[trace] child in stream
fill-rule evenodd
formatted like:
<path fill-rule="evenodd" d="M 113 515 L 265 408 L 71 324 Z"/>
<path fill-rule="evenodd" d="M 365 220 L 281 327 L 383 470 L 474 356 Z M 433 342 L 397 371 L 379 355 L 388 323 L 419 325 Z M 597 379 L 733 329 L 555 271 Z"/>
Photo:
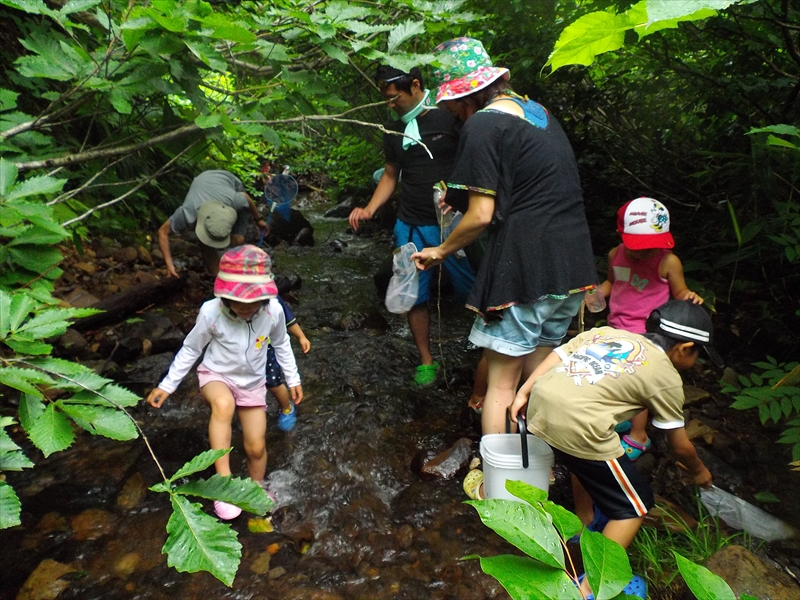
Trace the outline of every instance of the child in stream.
<path fill-rule="evenodd" d="M 653 426 L 664 431 L 673 453 L 685 467 L 695 484 L 709 487 L 713 477 L 698 456 L 685 431 L 683 414 L 684 392 L 679 371 L 692 368 L 702 347 L 717 367 L 723 362 L 713 347 L 713 330 L 710 316 L 704 308 L 688 301 L 670 300 L 652 312 L 646 323 L 646 333 L 641 335 L 608 327 L 596 328 L 581 334 L 549 355 L 534 371 L 518 392 L 510 409 L 511 420 L 516 422 L 518 413 L 527 406 L 527 429 L 550 445 L 558 458 L 572 473 L 576 512 L 583 522 L 625 548 L 632 542 L 646 514 L 655 504 L 649 481 L 639 473 L 619 444 L 615 426 L 646 408 L 653 413 Z M 636 575 L 623 592 L 645 598 L 644 581 Z M 606 524 L 590 523 L 600 512 L 609 519 Z M 590 592 L 588 581 L 583 580 L 580 587 L 585 598 Z"/>
<path fill-rule="evenodd" d="M 208 429 L 211 449 L 230 449 L 233 413 L 237 412 L 242 426 L 248 473 L 253 481 L 262 482 L 266 473 L 267 455 L 265 442 L 266 424 L 266 388 L 267 340 L 271 339 L 277 359 L 283 370 L 292 400 L 297 404 L 302 401 L 303 391 L 287 332 L 284 312 L 276 298 L 278 294 L 271 271 L 271 261 L 266 252 L 252 245 L 245 245 L 228 250 L 220 260 L 220 268 L 214 286 L 215 299 L 205 302 L 200 309 L 195 326 L 185 339 L 165 378 L 148 396 L 147 403 L 158 409 L 180 383 L 205 349 L 205 355 L 197 370 L 201 394 L 212 410 Z M 214 501 L 216 515 L 223 520 L 233 519 L 241 513 L 241 509 L 229 503 Z M 216 472 L 223 476 L 231 475 L 229 454 L 215 461 Z"/>
<path fill-rule="evenodd" d="M 279 404 L 279 415 L 277 421 L 277 426 L 280 431 L 287 432 L 293 429 L 296 423 L 296 412 L 295 405 L 292 401 L 287 388 L 282 381 L 282 370 L 276 358 L 275 352 L 270 341 L 267 352 L 266 383 L 268 391 L 275 397 Z M 311 350 L 311 343 L 303 332 L 292 311 L 280 296 L 276 297 L 284 312 L 287 331 L 298 340 L 304 355 Z"/>
<path fill-rule="evenodd" d="M 642 197 L 624 204 L 617 213 L 617 229 L 623 242 L 610 251 L 608 257 L 608 277 L 601 285 L 600 289 L 604 297 L 610 297 L 608 323 L 613 328 L 641 334 L 645 333 L 645 322 L 652 311 L 670 299 L 689 300 L 696 304 L 703 304 L 703 298 L 687 288 L 681 261 L 671 250 L 674 246 L 674 240 L 671 233 L 669 212 L 662 203 L 651 198 Z M 645 409 L 631 419 L 620 424 L 616 430 L 622 435 L 621 443 L 631 461 L 635 461 L 652 445 L 645 431 L 649 412 Z"/>

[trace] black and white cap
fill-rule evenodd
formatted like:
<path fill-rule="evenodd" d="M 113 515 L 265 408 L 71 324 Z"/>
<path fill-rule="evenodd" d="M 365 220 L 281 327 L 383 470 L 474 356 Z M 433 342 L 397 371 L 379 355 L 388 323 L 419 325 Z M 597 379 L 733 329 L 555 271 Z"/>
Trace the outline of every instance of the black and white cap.
<path fill-rule="evenodd" d="M 690 301 L 670 300 L 652 312 L 646 321 L 646 332 L 658 333 L 675 340 L 693 342 L 703 347 L 711 360 L 718 367 L 723 367 L 725 362 L 713 346 L 714 335 L 712 321 L 709 312 L 700 305 L 694 304 Z"/>

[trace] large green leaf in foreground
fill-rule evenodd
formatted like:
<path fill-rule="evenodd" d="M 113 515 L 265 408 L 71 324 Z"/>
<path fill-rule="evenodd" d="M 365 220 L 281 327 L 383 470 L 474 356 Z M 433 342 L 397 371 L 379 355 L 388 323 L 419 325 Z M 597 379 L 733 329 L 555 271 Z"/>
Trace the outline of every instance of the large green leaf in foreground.
<path fill-rule="evenodd" d="M 262 515 L 272 508 L 272 502 L 259 484 L 250 479 L 235 478 L 216 474 L 207 480 L 193 481 L 179 486 L 174 490 L 176 494 L 197 496 L 208 499 L 219 500 L 236 505 L 249 512 Z"/>
<path fill-rule="evenodd" d="M 241 557 L 241 545 L 237 540 L 237 534 L 229 526 L 202 512 L 200 504 L 192 503 L 182 496 L 171 495 L 173 512 L 167 524 L 168 538 L 161 551 L 168 555 L 168 565 L 180 572 L 190 572 L 207 571 L 228 586 L 232 585 Z"/>
<path fill-rule="evenodd" d="M 4 481 L 0 481 L 0 529 L 16 526 L 20 524 L 20 513 L 21 507 L 20 502 L 13 488 Z"/>
<path fill-rule="evenodd" d="M 582 600 L 577 588 L 564 571 L 548 567 L 530 558 L 506 555 L 492 557 L 480 558 L 481 567 L 484 572 L 494 577 L 499 581 L 514 600 L 550 600 L 554 598 L 561 600 Z"/>

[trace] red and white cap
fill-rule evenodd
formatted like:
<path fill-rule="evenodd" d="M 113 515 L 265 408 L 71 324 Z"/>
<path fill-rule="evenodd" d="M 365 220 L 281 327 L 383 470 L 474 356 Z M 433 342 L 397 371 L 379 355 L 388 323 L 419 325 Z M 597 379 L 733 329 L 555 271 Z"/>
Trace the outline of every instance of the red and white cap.
<path fill-rule="evenodd" d="M 670 249 L 674 247 L 674 240 L 670 232 L 670 219 L 668 210 L 662 203 L 654 199 L 646 197 L 641 197 L 627 203 L 620 208 L 617 214 L 617 227 L 625 247 L 631 250 L 662 249 Z"/>

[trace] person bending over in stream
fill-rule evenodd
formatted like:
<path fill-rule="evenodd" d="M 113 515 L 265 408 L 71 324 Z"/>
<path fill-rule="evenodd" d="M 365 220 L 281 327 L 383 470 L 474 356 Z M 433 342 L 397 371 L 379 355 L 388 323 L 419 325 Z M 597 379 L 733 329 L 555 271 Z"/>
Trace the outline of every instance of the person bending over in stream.
<path fill-rule="evenodd" d="M 698 456 L 685 431 L 683 414 L 684 392 L 679 370 L 691 369 L 703 348 L 716 366 L 722 367 L 722 360 L 712 345 L 713 331 L 710 315 L 704 308 L 689 301 L 670 300 L 653 311 L 646 322 L 646 333 L 642 335 L 607 327 L 596 328 L 581 334 L 546 357 L 519 390 L 510 409 L 512 422 L 527 405 L 527 429 L 551 446 L 559 460 L 571 470 L 576 512 L 585 525 L 627 548 L 634 538 L 646 514 L 654 505 L 653 492 L 647 479 L 639 473 L 620 444 L 614 427 L 646 408 L 653 415 L 652 426 L 665 431 L 671 450 L 685 467 L 695 484 L 709 487 L 713 477 Z M 623 592 L 645 598 L 644 581 L 636 575 Z M 585 577 L 580 586 L 585 598 L 591 591 Z M 473 491 L 478 498 L 483 494 L 477 484 Z"/>
<path fill-rule="evenodd" d="M 158 242 L 166 265 L 168 277 L 179 277 L 172 259 L 169 237 L 172 233 L 183 234 L 193 230 L 200 243 L 202 257 L 208 271 L 212 276 L 216 276 L 219 268 L 219 250 L 231 246 L 238 246 L 244 243 L 244 235 L 248 218 L 252 218 L 260 229 L 268 231 L 268 226 L 261 216 L 255 203 L 247 193 L 240 179 L 230 172 L 223 170 L 209 170 L 203 172 L 194 178 L 182 205 L 158 228 Z"/>
<path fill-rule="evenodd" d="M 287 332 L 284 312 L 276 298 L 278 293 L 271 271 L 271 260 L 265 251 L 251 245 L 229 249 L 221 258 L 214 288 L 215 298 L 202 304 L 195 326 L 185 339 L 166 376 L 148 396 L 147 401 L 153 407 L 160 408 L 169 395 L 174 392 L 197 359 L 206 351 L 197 371 L 201 394 L 212 410 L 208 429 L 211 449 L 226 449 L 231 447 L 231 429 L 234 412 L 238 413 L 242 429 L 249 477 L 263 485 L 267 462 L 265 441 L 266 425 L 266 372 L 268 340 L 271 342 L 295 404 L 302 402 L 303 391 Z M 223 520 L 233 519 L 241 513 L 241 509 L 225 502 L 214 501 L 215 513 Z M 231 475 L 229 453 L 215 461 L 216 472 L 223 476 Z"/>

